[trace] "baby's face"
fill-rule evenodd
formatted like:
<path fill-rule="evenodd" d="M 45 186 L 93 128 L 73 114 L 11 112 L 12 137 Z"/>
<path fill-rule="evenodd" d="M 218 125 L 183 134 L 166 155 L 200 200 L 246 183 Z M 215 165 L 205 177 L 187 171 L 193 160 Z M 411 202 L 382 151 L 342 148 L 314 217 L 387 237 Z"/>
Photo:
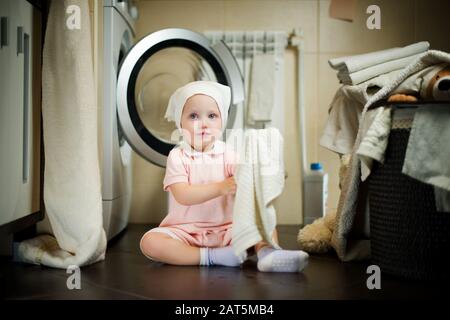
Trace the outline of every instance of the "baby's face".
<path fill-rule="evenodd" d="M 183 136 L 188 143 L 197 151 L 207 151 L 214 141 L 220 138 L 221 134 L 222 122 L 220 111 L 214 99 L 206 95 L 198 94 L 189 98 L 186 102 L 183 109 L 181 120 L 181 126 L 183 130 Z"/>

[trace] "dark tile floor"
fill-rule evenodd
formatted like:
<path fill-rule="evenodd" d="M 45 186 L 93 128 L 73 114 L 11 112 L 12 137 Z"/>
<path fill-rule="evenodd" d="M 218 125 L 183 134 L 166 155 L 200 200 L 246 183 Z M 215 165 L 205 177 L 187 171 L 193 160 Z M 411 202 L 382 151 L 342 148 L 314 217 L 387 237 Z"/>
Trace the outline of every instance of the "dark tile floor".
<path fill-rule="evenodd" d="M 67 290 L 66 281 L 71 275 L 62 270 L 38 266 L 15 263 L 5 258 L 0 262 L 0 286 L 6 299 L 195 299 L 273 299 L 277 300 L 308 299 L 422 299 L 442 298 L 446 296 L 447 284 L 426 283 L 406 280 L 382 274 L 380 290 L 369 290 L 365 284 L 369 275 L 365 271 L 370 262 L 350 263 L 341 263 L 334 254 L 311 255 L 309 266 L 300 274 L 263 273 L 256 271 L 256 263 L 254 259 L 249 260 L 240 268 L 214 267 L 183 267 L 166 265 L 149 261 L 139 252 L 139 239 L 150 226 L 146 225 L 129 225 L 127 229 L 109 244 L 105 260 L 81 269 L 81 290 Z M 298 226 L 278 226 L 281 247 L 288 249 L 295 249 Z"/>

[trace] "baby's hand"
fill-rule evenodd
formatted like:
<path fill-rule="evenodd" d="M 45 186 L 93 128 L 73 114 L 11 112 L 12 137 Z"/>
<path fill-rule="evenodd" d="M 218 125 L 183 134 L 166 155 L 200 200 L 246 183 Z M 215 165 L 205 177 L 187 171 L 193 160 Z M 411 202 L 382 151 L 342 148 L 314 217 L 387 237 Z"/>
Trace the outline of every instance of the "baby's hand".
<path fill-rule="evenodd" d="M 221 191 L 222 195 L 235 194 L 236 192 L 237 187 L 233 176 L 231 177 L 230 177 L 221 182 Z"/>

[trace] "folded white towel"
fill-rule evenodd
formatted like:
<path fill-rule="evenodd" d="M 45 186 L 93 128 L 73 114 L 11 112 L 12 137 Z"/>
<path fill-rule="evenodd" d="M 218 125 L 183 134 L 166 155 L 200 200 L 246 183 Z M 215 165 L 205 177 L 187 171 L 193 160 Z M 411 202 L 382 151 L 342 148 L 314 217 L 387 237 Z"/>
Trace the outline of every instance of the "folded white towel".
<path fill-rule="evenodd" d="M 232 235 L 232 243 L 235 253 L 239 255 L 260 241 L 264 240 L 276 248 L 281 248 L 272 240 L 272 234 L 276 226 L 276 213 L 272 203 L 282 192 L 284 185 L 283 140 L 279 131 L 275 127 L 267 129 L 248 129 L 245 133 L 245 142 L 243 150 L 245 157 L 240 160 L 236 175 L 237 190 L 234 207 Z"/>
<path fill-rule="evenodd" d="M 344 84 L 355 85 L 359 84 L 377 76 L 388 73 L 395 70 L 399 70 L 405 67 L 416 59 L 421 55 L 419 54 L 403 58 L 389 61 L 382 63 L 354 72 L 350 73 L 346 71 L 339 71 L 337 75 L 339 80 Z"/>
<path fill-rule="evenodd" d="M 429 42 L 423 41 L 400 48 L 397 47 L 368 53 L 364 54 L 341 57 L 328 60 L 330 66 L 334 69 L 341 71 L 341 70 L 348 73 L 352 73 L 379 64 L 411 56 L 422 53 L 428 50 L 429 46 Z"/>
<path fill-rule="evenodd" d="M 274 104 L 275 82 L 275 65 L 276 63 L 274 54 L 260 54 L 254 56 L 251 69 L 250 88 L 248 104 L 247 109 L 248 109 L 247 120 L 249 124 L 253 125 L 259 121 L 271 121 L 272 117 L 271 116 Z"/>
<path fill-rule="evenodd" d="M 66 27 L 66 9 L 68 1 L 51 1 L 43 53 L 42 90 L 42 103 L 45 162 L 44 189 L 44 199 L 47 217 L 49 218 L 54 236 L 42 235 L 22 242 L 17 245 L 14 260 L 60 268 L 66 268 L 71 265 L 83 266 L 104 259 L 107 244 L 105 232 L 103 228 L 102 205 L 97 139 L 97 109 L 91 50 L 91 39 L 88 2 L 81 0 L 73 0 L 69 3 L 80 7 L 81 29 L 71 30 Z"/>

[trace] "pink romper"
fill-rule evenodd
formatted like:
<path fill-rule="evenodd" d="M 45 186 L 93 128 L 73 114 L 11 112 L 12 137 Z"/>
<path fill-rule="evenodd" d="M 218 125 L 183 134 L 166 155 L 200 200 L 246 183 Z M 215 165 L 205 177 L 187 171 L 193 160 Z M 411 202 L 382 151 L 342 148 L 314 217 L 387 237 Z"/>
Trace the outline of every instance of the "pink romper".
<path fill-rule="evenodd" d="M 216 141 L 212 149 L 207 152 L 199 152 L 194 150 L 188 145 L 183 143 L 171 150 L 167 159 L 166 172 L 163 184 L 164 190 L 169 192 L 169 212 L 158 227 L 147 232 L 162 232 L 189 245 L 197 247 L 223 247 L 231 244 L 231 233 L 234 195 L 220 196 L 200 204 L 186 206 L 177 202 L 168 187 L 174 183 L 207 184 L 222 181 L 236 173 L 237 155 L 222 141 Z"/>

